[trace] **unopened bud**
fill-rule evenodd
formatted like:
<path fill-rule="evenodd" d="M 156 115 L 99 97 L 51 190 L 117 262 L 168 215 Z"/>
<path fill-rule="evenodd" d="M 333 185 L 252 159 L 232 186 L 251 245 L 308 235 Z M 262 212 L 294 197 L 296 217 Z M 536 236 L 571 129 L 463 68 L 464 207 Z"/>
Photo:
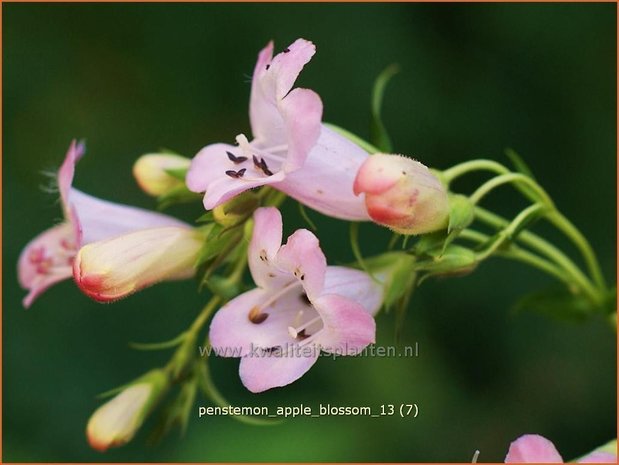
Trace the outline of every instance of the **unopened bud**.
<path fill-rule="evenodd" d="M 88 244 L 79 250 L 73 264 L 73 275 L 77 284 L 84 293 L 95 300 L 103 302 L 117 300 L 143 288 L 164 280 L 188 279 L 195 274 L 194 264 L 203 242 L 197 230 L 189 227 L 171 226 L 141 230 L 109 239 Z"/>
<path fill-rule="evenodd" d="M 95 449 L 102 452 L 112 447 L 117 447 L 125 444 L 131 440 L 144 421 L 146 417 L 165 393 L 169 383 L 167 377 L 162 370 L 153 370 L 140 378 L 124 389 L 118 394 L 95 411 L 88 422 L 86 433 L 90 445 Z"/>
<path fill-rule="evenodd" d="M 163 153 L 164 154 L 147 154 L 140 157 L 135 163 L 133 167 L 133 173 L 136 180 L 142 190 L 148 194 L 154 196 L 159 196 L 164 195 L 179 187 L 184 186 L 184 177 L 190 165 L 191 160 L 179 155 Z"/>
<path fill-rule="evenodd" d="M 434 174 L 424 165 L 412 159 L 399 155 L 376 154 L 369 157 L 362 165 L 357 174 L 353 188 L 356 195 L 365 193 L 365 202 L 368 213 L 375 222 L 388 227 L 401 234 L 422 234 L 447 228 L 449 216 L 449 202 L 446 188 Z"/>

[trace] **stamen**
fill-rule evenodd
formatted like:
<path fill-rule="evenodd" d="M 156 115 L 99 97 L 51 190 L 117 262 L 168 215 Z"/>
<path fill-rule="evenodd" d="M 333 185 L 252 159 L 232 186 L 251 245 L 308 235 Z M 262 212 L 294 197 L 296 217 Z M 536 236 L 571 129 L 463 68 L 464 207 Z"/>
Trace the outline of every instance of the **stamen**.
<path fill-rule="evenodd" d="M 269 70 L 270 66 L 270 64 L 267 64 L 266 66 L 266 70 Z"/>
<path fill-rule="evenodd" d="M 258 307 L 253 307 L 258 308 L 258 312 L 268 307 L 275 302 L 281 297 L 286 294 L 291 290 L 301 285 L 298 281 L 293 281 L 287 285 L 268 299 L 267 301 L 263 303 Z"/>
<path fill-rule="evenodd" d="M 239 164 L 244 162 L 249 158 L 242 156 L 236 156 L 232 153 L 228 151 L 226 151 L 227 157 L 228 155 L 229 160 L 236 164 Z"/>
<path fill-rule="evenodd" d="M 291 336 L 294 334 L 293 338 L 295 338 L 316 322 L 321 321 L 322 321 L 322 316 L 318 316 L 300 326 L 296 328 L 290 327 L 288 327 L 288 331 Z"/>
<path fill-rule="evenodd" d="M 287 48 L 283 50 L 283 53 L 289 53 L 290 52 L 289 48 Z"/>

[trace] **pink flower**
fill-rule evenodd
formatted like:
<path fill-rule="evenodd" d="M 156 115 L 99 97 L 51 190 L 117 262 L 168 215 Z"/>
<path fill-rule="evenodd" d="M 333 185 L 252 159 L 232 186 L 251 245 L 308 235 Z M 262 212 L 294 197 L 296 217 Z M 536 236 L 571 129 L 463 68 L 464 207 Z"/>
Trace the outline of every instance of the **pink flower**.
<path fill-rule="evenodd" d="M 244 134 L 236 136 L 237 146 L 220 143 L 206 146 L 194 158 L 186 178 L 188 189 L 195 192 L 205 192 L 204 207 L 210 210 L 245 190 L 265 185 L 270 185 L 312 208 L 332 217 L 350 220 L 369 220 L 363 201 L 353 195 L 352 186 L 355 174 L 368 154 L 358 146 L 321 124 L 322 104 L 319 96 L 313 90 L 292 87 L 301 70 L 315 53 L 315 46 L 309 41 L 299 39 L 273 58 L 273 42 L 269 43 L 259 54 L 252 81 L 249 114 L 254 139 L 250 142 Z"/>
<path fill-rule="evenodd" d="M 370 217 L 377 223 L 388 227 L 401 234 L 421 234 L 435 231 L 447 227 L 449 214 L 449 203 L 447 191 L 438 178 L 432 174 L 426 166 L 412 159 L 399 155 L 375 154 L 368 158 L 360 168 L 354 182 L 354 194 L 365 193 L 365 203 Z"/>
<path fill-rule="evenodd" d="M 520 437 L 515 441 L 511 443 L 509 450 L 505 459 L 505 463 L 563 463 L 563 460 L 552 442 L 542 436 L 533 434 L 528 434 Z M 616 463 L 617 459 L 616 454 L 612 454 L 604 452 L 594 451 L 578 461 L 578 463 Z"/>
<path fill-rule="evenodd" d="M 238 296 L 218 311 L 210 325 L 210 341 L 216 353 L 221 356 L 241 357 L 240 376 L 244 385 L 254 393 L 289 384 L 301 377 L 316 361 L 321 351 L 343 355 L 356 354 L 375 340 L 375 323 L 372 316 L 381 306 L 383 289 L 366 274 L 357 270 L 327 265 L 316 236 L 304 229 L 298 230 L 289 237 L 286 244 L 282 245 L 282 217 L 276 208 L 260 208 L 254 214 L 255 226 L 248 254 L 250 271 L 258 287 Z"/>
<path fill-rule="evenodd" d="M 121 235 L 129 232 L 158 227 L 172 227 L 188 229 L 188 225 L 168 216 L 136 208 L 104 201 L 90 196 L 72 188 L 75 164 L 84 154 L 83 144 L 72 141 L 63 163 L 58 172 L 57 181 L 65 221 L 41 233 L 26 245 L 18 260 L 18 274 L 20 285 L 29 291 L 23 302 L 24 307 L 29 307 L 38 296 L 53 284 L 71 277 L 74 257 L 81 246 L 87 244 Z"/>

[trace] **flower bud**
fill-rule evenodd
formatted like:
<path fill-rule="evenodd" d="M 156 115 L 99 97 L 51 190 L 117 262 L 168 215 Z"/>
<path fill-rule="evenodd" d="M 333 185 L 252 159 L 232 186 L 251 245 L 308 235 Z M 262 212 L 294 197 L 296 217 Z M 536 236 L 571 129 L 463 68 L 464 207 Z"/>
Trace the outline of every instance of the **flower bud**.
<path fill-rule="evenodd" d="M 436 231 L 447 227 L 449 215 L 449 203 L 446 188 L 440 181 L 426 166 L 412 159 L 399 155 L 376 154 L 369 157 L 362 165 L 357 174 L 353 188 L 355 194 L 365 193 L 365 202 L 368 213 L 375 222 L 388 227 L 401 234 L 421 234 Z"/>
<path fill-rule="evenodd" d="M 187 227 L 166 227 L 146 229 L 115 237 L 111 239 L 90 243 L 79 250 L 73 264 L 73 275 L 77 284 L 84 293 L 95 300 L 104 302 L 116 300 L 160 281 L 191 278 L 195 271 L 195 262 L 203 242 L 197 230 Z"/>
<path fill-rule="evenodd" d="M 168 193 L 174 189 L 184 186 L 184 175 L 190 167 L 191 160 L 182 156 L 173 154 L 164 153 L 162 154 L 147 154 L 140 157 L 135 163 L 133 167 L 133 173 L 136 180 L 142 190 L 148 194 L 154 196 L 160 196 Z"/>
<path fill-rule="evenodd" d="M 214 220 L 221 225 L 225 227 L 230 227 L 235 226 L 243 222 L 250 217 L 253 213 L 260 205 L 260 199 L 255 192 L 248 191 L 241 194 L 216 207 L 212 210 Z"/>
<path fill-rule="evenodd" d="M 124 389 L 118 394 L 95 411 L 89 420 L 86 431 L 88 441 L 91 447 L 101 452 L 105 451 L 111 447 L 117 447 L 125 444 L 131 440 L 144 421 L 146 417 L 165 393 L 169 384 L 167 377 L 162 370 L 153 370 L 140 378 Z"/>

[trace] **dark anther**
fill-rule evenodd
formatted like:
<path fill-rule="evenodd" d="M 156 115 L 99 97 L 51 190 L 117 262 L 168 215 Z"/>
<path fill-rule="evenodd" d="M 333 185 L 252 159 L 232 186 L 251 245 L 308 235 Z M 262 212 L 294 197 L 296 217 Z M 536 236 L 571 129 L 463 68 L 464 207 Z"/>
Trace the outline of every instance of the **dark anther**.
<path fill-rule="evenodd" d="M 255 307 L 249 312 L 248 317 L 249 321 L 254 324 L 260 324 L 262 323 L 268 318 L 269 314 L 260 312 L 260 308 Z"/>
<path fill-rule="evenodd" d="M 305 277 L 303 273 L 299 278 L 302 282 L 303 281 Z"/>
<path fill-rule="evenodd" d="M 261 158 L 260 161 L 260 168 L 263 172 L 264 174 L 268 176 L 272 176 L 274 174 L 269 170 L 268 166 L 263 158 Z"/>
<path fill-rule="evenodd" d="M 311 305 L 311 303 L 306 293 L 304 292 L 299 296 L 300 300 L 306 304 L 307 305 Z"/>
<path fill-rule="evenodd" d="M 225 174 L 233 178 L 242 178 L 246 170 L 245 168 L 242 169 L 238 171 L 230 170 L 226 170 Z"/>
<path fill-rule="evenodd" d="M 261 169 L 261 164 L 259 160 L 256 156 L 257 155 L 252 155 L 253 162 L 255 167 L 259 169 Z"/>
<path fill-rule="evenodd" d="M 266 70 L 269 70 L 270 66 L 270 64 L 267 64 L 266 66 Z"/>
<path fill-rule="evenodd" d="M 308 334 L 306 334 L 306 330 L 304 329 L 297 333 L 297 339 L 302 340 L 306 339 L 307 338 L 311 336 Z"/>
<path fill-rule="evenodd" d="M 288 53 L 291 51 L 287 48 L 283 50 L 283 53 Z"/>
<path fill-rule="evenodd" d="M 226 153 L 230 161 L 235 162 L 233 163 L 237 164 L 241 163 L 247 160 L 247 157 L 241 156 L 236 156 L 232 153 L 228 151 L 226 151 Z"/>

